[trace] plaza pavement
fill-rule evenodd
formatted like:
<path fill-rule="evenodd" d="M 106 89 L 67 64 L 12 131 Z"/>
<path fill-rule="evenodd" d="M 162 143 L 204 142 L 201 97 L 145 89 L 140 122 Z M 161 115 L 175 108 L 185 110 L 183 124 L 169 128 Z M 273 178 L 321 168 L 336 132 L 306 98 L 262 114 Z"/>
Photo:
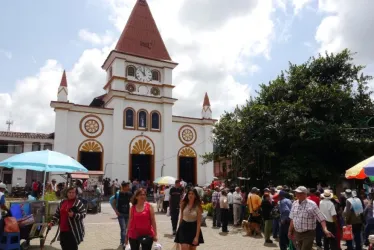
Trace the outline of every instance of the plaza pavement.
<path fill-rule="evenodd" d="M 92 214 L 88 214 L 85 220 L 86 235 L 84 241 L 79 247 L 80 250 L 119 250 L 119 227 L 115 214 L 108 203 L 102 203 L 102 213 L 94 215 Z M 274 241 L 275 244 L 270 244 L 264 245 L 264 239 L 244 236 L 244 234 L 240 228 L 235 228 L 229 227 L 229 233 L 227 234 L 220 233 L 220 230 L 212 228 L 212 221 L 208 217 L 207 222 L 207 227 L 202 227 L 205 244 L 203 244 L 197 249 L 212 250 L 243 249 L 265 250 L 272 250 L 279 249 L 278 243 Z M 164 250 L 170 250 L 174 244 L 173 241 L 173 237 L 171 234 L 171 225 L 170 218 L 163 214 L 157 214 L 156 218 L 158 230 L 158 235 L 159 241 L 162 245 Z M 44 250 L 52 250 L 61 249 L 58 241 L 51 246 L 50 245 L 50 241 L 54 236 L 56 231 L 56 227 L 54 227 L 49 234 L 47 238 Z M 32 246 L 28 249 L 40 249 L 38 246 L 39 240 L 35 240 L 31 242 Z"/>

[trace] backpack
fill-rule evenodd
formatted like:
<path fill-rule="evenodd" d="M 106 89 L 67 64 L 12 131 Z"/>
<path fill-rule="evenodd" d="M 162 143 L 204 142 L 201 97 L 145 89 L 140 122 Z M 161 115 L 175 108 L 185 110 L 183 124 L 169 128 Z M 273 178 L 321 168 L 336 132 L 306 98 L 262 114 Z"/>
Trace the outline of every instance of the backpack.
<path fill-rule="evenodd" d="M 274 206 L 270 214 L 273 219 L 277 219 L 280 218 L 280 213 L 279 206 L 277 205 L 275 206 Z"/>
<path fill-rule="evenodd" d="M 130 205 L 130 201 L 131 197 L 128 192 L 121 194 L 118 190 L 115 195 L 116 202 L 116 206 L 119 213 L 128 215 L 129 213 Z M 122 203 L 120 207 L 120 197 L 121 199 L 121 203 Z"/>

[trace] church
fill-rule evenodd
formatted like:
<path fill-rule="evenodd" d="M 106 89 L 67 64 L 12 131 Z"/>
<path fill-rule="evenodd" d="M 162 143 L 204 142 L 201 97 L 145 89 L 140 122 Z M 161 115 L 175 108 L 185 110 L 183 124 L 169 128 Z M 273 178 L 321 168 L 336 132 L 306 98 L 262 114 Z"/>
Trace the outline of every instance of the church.
<path fill-rule="evenodd" d="M 71 156 L 80 162 L 90 171 L 103 171 L 106 177 L 120 181 L 137 179 L 147 181 L 152 181 L 159 176 L 172 176 L 194 184 L 203 185 L 213 180 L 213 163 L 202 164 L 201 155 L 214 151 L 211 138 L 213 126 L 216 120 L 212 119 L 212 112 L 208 95 L 202 96 L 203 103 L 200 117 L 186 117 L 173 115 L 173 106 L 178 100 L 173 97 L 173 71 L 178 65 L 170 56 L 161 36 L 146 0 L 137 0 L 124 29 L 116 45 L 115 49 L 111 51 L 103 63 L 102 68 L 106 72 L 107 80 L 103 84 L 104 94 L 93 99 L 90 105 L 81 105 L 69 102 L 69 83 L 64 71 L 57 95 L 57 101 L 52 101 L 51 106 L 56 114 L 55 127 L 54 150 Z"/>

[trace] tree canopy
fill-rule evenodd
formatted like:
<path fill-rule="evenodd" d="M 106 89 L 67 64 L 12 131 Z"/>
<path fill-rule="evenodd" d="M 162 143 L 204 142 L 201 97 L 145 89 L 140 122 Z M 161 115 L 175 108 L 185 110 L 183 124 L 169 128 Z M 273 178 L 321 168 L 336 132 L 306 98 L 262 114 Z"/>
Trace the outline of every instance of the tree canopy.
<path fill-rule="evenodd" d="M 232 170 L 240 175 L 267 182 L 271 180 L 281 183 L 311 185 L 318 181 L 330 181 L 335 180 L 349 168 L 358 162 L 374 153 L 374 131 L 371 127 L 371 119 L 374 115 L 374 106 L 368 84 L 372 77 L 362 73 L 364 66 L 354 64 L 353 55 L 348 49 L 336 54 L 328 54 L 312 57 L 305 63 L 298 65 L 289 63 L 289 68 L 281 73 L 268 84 L 261 84 L 257 96 L 248 101 L 244 106 L 238 107 L 232 112 L 224 113 L 213 129 L 214 152 L 203 156 L 205 162 L 211 161 L 219 157 L 228 157 L 233 159 Z"/>

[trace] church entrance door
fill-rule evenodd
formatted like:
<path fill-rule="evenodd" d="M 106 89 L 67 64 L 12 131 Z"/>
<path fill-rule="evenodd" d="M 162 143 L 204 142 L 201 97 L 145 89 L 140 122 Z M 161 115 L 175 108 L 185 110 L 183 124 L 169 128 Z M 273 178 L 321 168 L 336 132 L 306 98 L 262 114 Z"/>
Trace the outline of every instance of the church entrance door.
<path fill-rule="evenodd" d="M 153 157 L 152 155 L 138 154 L 131 154 L 131 172 L 132 174 L 131 179 L 137 179 L 140 181 L 152 181 L 152 163 Z"/>
<path fill-rule="evenodd" d="M 196 180 L 196 157 L 184 157 L 180 156 L 179 159 L 179 179 L 183 179 L 186 183 L 191 183 L 195 185 L 197 181 Z"/>

